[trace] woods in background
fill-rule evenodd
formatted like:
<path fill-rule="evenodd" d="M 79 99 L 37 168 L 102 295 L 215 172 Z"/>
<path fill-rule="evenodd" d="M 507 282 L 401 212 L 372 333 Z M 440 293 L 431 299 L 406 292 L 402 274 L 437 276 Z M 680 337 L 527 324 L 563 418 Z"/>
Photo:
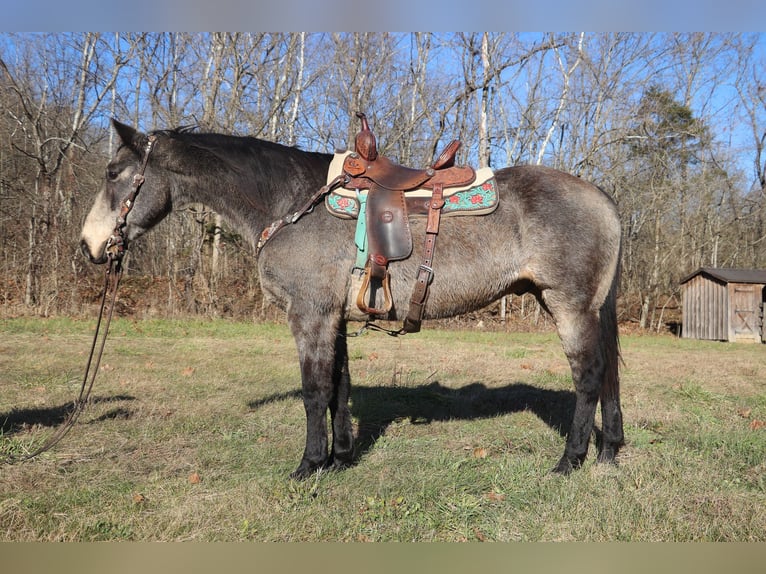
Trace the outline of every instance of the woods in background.
<path fill-rule="evenodd" d="M 105 164 L 116 143 L 108 124 L 111 116 L 146 130 L 180 126 L 252 136 L 326 153 L 351 146 L 358 127 L 355 111 L 367 112 L 382 152 L 407 165 L 426 166 L 445 143 L 457 137 L 464 143 L 458 161 L 497 168 L 526 163 L 544 164 L 592 180 L 618 202 L 624 228 L 621 317 L 653 330 L 662 326 L 664 308 L 677 306 L 678 279 L 701 266 L 766 268 L 766 128 L 766 38 L 747 34 L 513 33 L 369 33 L 59 33 L 0 35 L 0 314 L 83 314 L 99 294 L 101 272 L 79 255 L 78 238 L 81 221 L 102 181 Z M 131 247 L 122 299 L 141 316 L 200 313 L 212 316 L 252 317 L 262 312 L 254 256 L 238 235 L 203 204 L 181 211 Z"/>

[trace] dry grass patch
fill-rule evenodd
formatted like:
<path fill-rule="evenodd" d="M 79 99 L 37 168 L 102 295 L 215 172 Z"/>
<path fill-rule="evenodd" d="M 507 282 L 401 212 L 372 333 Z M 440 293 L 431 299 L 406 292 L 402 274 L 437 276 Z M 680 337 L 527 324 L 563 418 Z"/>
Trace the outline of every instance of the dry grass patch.
<path fill-rule="evenodd" d="M 33 462 L 0 468 L 0 538 L 7 540 L 227 540 L 287 541 L 668 540 L 764 540 L 766 536 L 766 429 L 756 423 L 766 420 L 766 368 L 762 346 L 685 341 L 668 337 L 624 336 L 623 397 L 627 442 L 616 468 L 596 465 L 592 453 L 583 469 L 565 478 L 548 472 L 561 454 L 573 404 L 571 378 L 556 335 L 430 331 L 396 340 L 376 333 L 351 340 L 352 406 L 360 456 L 357 465 L 341 473 L 321 473 L 302 483 L 286 479 L 301 457 L 305 431 L 296 354 L 287 327 L 223 322 L 116 321 L 96 387 L 97 400 L 62 444 Z M 42 441 L 61 420 L 78 387 L 91 325 L 63 320 L 19 320 L 0 323 L 1 451 L 20 451 Z"/>

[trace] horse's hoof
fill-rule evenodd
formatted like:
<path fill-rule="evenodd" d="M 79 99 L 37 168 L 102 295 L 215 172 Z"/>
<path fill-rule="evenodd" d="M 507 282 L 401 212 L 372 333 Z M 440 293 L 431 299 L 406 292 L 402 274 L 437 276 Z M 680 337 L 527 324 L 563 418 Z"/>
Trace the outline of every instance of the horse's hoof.
<path fill-rule="evenodd" d="M 338 460 L 334 460 L 328 465 L 327 469 L 331 471 L 342 471 L 352 466 L 352 462 L 350 461 Z"/>
<path fill-rule="evenodd" d="M 573 460 L 565 456 L 562 456 L 558 463 L 551 471 L 552 473 L 556 474 L 565 475 L 563 476 L 569 475 L 572 471 L 581 468 L 582 462 L 577 458 L 573 459 Z"/>
<path fill-rule="evenodd" d="M 312 464 L 302 461 L 298 468 L 289 475 L 291 479 L 301 481 L 306 479 L 310 477 L 318 471 L 324 468 L 324 464 Z"/>
<path fill-rule="evenodd" d="M 341 453 L 332 452 L 329 460 L 326 466 L 327 470 L 338 471 L 346 469 L 354 465 L 354 453 L 352 449 Z"/>
<path fill-rule="evenodd" d="M 311 473 L 306 471 L 299 468 L 294 471 L 289 475 L 290 479 L 301 481 L 307 479 Z"/>
<path fill-rule="evenodd" d="M 597 458 L 597 462 L 607 464 L 611 464 L 616 465 L 617 463 L 616 458 L 617 448 L 607 446 L 602 449 Z"/>

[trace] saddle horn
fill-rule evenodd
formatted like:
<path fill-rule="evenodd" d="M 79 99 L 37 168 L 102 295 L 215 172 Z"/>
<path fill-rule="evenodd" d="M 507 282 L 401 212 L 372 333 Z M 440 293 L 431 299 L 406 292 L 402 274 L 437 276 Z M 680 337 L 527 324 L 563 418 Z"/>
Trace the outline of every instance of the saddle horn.
<path fill-rule="evenodd" d="M 369 127 L 365 113 L 357 112 L 356 115 L 361 121 L 361 130 L 357 135 L 355 141 L 355 150 L 361 157 L 367 161 L 373 161 L 378 157 L 375 137 Z"/>

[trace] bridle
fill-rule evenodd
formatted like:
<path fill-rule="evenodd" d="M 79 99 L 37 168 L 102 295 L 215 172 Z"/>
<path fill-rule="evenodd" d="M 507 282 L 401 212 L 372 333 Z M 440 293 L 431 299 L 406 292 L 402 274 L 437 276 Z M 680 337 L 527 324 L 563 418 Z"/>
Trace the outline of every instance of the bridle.
<path fill-rule="evenodd" d="M 125 235 L 126 220 L 135 203 L 136 198 L 145 180 L 144 176 L 148 161 L 157 139 L 156 134 L 149 134 L 142 163 L 139 172 L 134 175 L 131 185 L 132 189 L 128 196 L 123 200 L 112 235 L 108 239 L 105 248 L 108 260 L 104 280 L 104 287 L 94 335 L 79 392 L 71 410 L 63 423 L 42 445 L 30 453 L 20 456 L 11 455 L 1 460 L 9 464 L 29 460 L 51 449 L 67 435 L 89 403 L 90 396 L 101 361 L 115 305 L 118 288 L 122 274 L 122 261 L 127 248 L 127 239 Z M 103 331 L 101 334 L 101 328 L 105 313 L 107 298 L 110 302 Z"/>
<path fill-rule="evenodd" d="M 109 268 L 114 261 L 120 273 L 122 259 L 127 248 L 127 240 L 124 233 L 127 217 L 133 207 L 139 191 L 145 180 L 144 174 L 147 166 L 149 157 L 153 149 L 157 139 L 156 134 L 150 134 L 148 137 L 143 160 L 139 172 L 134 174 L 132 182 L 132 192 L 122 201 L 120 212 L 116 219 L 116 225 L 111 236 L 108 239 L 105 249 L 109 262 Z"/>

